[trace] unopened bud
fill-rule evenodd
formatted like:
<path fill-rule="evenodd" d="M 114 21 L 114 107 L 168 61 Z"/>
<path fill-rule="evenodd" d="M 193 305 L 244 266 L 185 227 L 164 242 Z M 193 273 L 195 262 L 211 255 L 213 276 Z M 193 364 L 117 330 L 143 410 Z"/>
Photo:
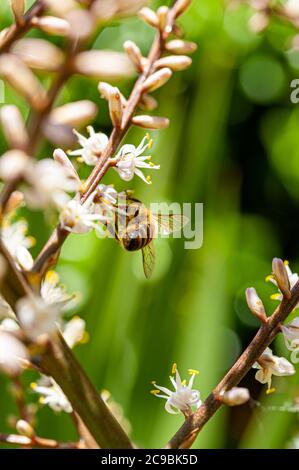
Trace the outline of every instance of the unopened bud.
<path fill-rule="evenodd" d="M 265 12 L 261 11 L 257 12 L 253 15 L 252 16 L 249 21 L 249 28 L 255 33 L 260 33 L 264 31 L 267 27 L 269 23 L 269 17 Z"/>
<path fill-rule="evenodd" d="M 272 270 L 279 289 L 286 298 L 290 298 L 291 296 L 290 287 L 290 283 L 287 271 L 284 263 L 281 259 L 277 258 L 274 258 L 272 262 Z"/>
<path fill-rule="evenodd" d="M 49 71 L 57 71 L 61 66 L 64 60 L 64 54 L 58 47 L 46 40 L 37 38 L 24 38 L 14 43 L 11 49 L 11 51 L 19 57 L 27 66 L 31 68 Z"/>
<path fill-rule="evenodd" d="M 74 62 L 75 70 L 80 73 L 86 75 L 110 81 L 131 77 L 135 74 L 135 70 L 126 54 L 114 51 L 106 50 L 89 50 L 91 51 L 82 52 L 78 54 Z"/>
<path fill-rule="evenodd" d="M 192 42 L 190 42 L 178 39 L 174 39 L 166 43 L 166 47 L 165 45 L 166 50 L 172 53 L 179 54 L 190 54 L 196 51 L 197 47 L 196 43 Z"/>
<path fill-rule="evenodd" d="M 148 129 L 161 129 L 165 128 L 169 126 L 169 119 L 163 117 L 144 115 L 140 115 L 132 118 L 132 123 L 137 126 Z"/>
<path fill-rule="evenodd" d="M 158 28 L 159 26 L 159 19 L 157 14 L 151 9 L 147 7 L 145 7 L 138 11 L 138 16 L 151 26 L 155 28 Z"/>
<path fill-rule="evenodd" d="M 9 198 L 5 208 L 5 212 L 8 213 L 9 213 L 15 210 L 23 205 L 24 201 L 24 194 L 20 191 L 14 191 Z"/>
<path fill-rule="evenodd" d="M 26 169 L 28 162 L 29 157 L 26 153 L 21 150 L 14 149 L 16 150 L 10 150 L 3 154 L 0 160 L 0 177 L 5 181 L 10 181 L 20 177 Z"/>
<path fill-rule="evenodd" d="M 20 435 L 25 436 L 31 439 L 35 436 L 35 434 L 34 430 L 30 424 L 26 421 L 22 419 L 20 420 L 18 420 L 16 424 L 16 429 Z"/>
<path fill-rule="evenodd" d="M 114 87 L 110 94 L 109 99 L 109 110 L 111 119 L 113 124 L 116 128 L 120 128 L 122 123 L 123 111 L 121 96 L 119 91 L 117 87 Z"/>
<path fill-rule="evenodd" d="M 109 102 L 110 96 L 113 93 L 114 87 L 108 83 L 104 82 L 99 82 L 98 86 L 98 90 L 100 94 L 101 97 Z M 127 101 L 120 91 L 119 90 L 120 97 L 121 95 L 122 106 L 125 107 L 127 103 Z"/>
<path fill-rule="evenodd" d="M 252 313 L 262 321 L 266 321 L 266 314 L 264 306 L 255 289 L 253 288 L 247 288 L 245 293 L 248 306 Z"/>
<path fill-rule="evenodd" d="M 192 59 L 186 56 L 182 55 L 175 55 L 171 56 L 163 57 L 155 62 L 155 66 L 158 68 L 167 67 L 174 71 L 180 71 L 185 69 L 192 65 Z"/>
<path fill-rule="evenodd" d="M 227 391 L 220 395 L 222 402 L 229 406 L 236 406 L 241 405 L 247 402 L 250 398 L 250 394 L 248 389 L 247 388 L 239 387 L 233 387 L 231 390 Z"/>
<path fill-rule="evenodd" d="M 142 60 L 142 56 L 141 52 L 139 48 L 133 41 L 129 40 L 128 40 L 123 44 L 124 49 L 137 70 L 137 71 L 142 72 L 143 70 Z"/>
<path fill-rule="evenodd" d="M 169 9 L 166 5 L 159 7 L 158 11 L 157 9 L 157 14 L 159 21 L 159 27 L 161 31 L 164 31 L 167 26 L 168 15 Z"/>
<path fill-rule="evenodd" d="M 0 120 L 5 137 L 10 147 L 13 148 L 24 149 L 27 145 L 29 140 L 24 121 L 20 111 L 15 105 L 4 105 L 0 110 Z"/>
<path fill-rule="evenodd" d="M 177 17 L 183 14 L 187 9 L 191 3 L 192 0 L 177 0 L 173 8 L 175 13 L 175 17 Z"/>
<path fill-rule="evenodd" d="M 73 38 L 82 40 L 89 37 L 92 33 L 94 29 L 95 25 L 95 19 L 93 15 L 87 10 L 77 8 L 77 9 L 72 10 L 65 15 L 65 19 L 66 19 L 70 27 L 69 34 Z"/>
<path fill-rule="evenodd" d="M 26 348 L 21 341 L 20 341 L 13 335 L 9 333 L 4 331 L 0 331 L 0 369 L 6 373 L 11 376 L 17 376 L 22 372 L 22 368 L 20 363 L 20 359 L 28 359 L 28 352 Z"/>
<path fill-rule="evenodd" d="M 50 121 L 56 124 L 67 125 L 75 128 L 84 126 L 89 123 L 93 120 L 97 113 L 97 107 L 92 101 L 86 100 L 80 100 L 82 101 L 73 102 L 65 104 L 52 110 L 49 117 Z"/>
<path fill-rule="evenodd" d="M 150 95 L 146 94 L 143 94 L 140 101 L 139 106 L 142 109 L 149 111 L 156 109 L 158 105 L 158 103 L 156 99 Z"/>
<path fill-rule="evenodd" d="M 143 92 L 147 92 L 156 90 L 162 86 L 170 79 L 172 75 L 172 71 L 168 68 L 163 68 L 158 71 L 154 73 L 149 77 L 146 79 L 143 85 Z"/>
<path fill-rule="evenodd" d="M 11 0 L 11 6 L 13 13 L 15 17 L 16 23 L 20 25 L 23 24 L 24 20 L 25 2 L 24 0 Z"/>
<path fill-rule="evenodd" d="M 44 106 L 46 99 L 46 93 L 39 81 L 29 68 L 17 57 L 11 54 L 2 54 L 0 58 L 0 73 L 9 83 L 15 89 L 28 100 L 34 109 L 39 109 Z"/>
<path fill-rule="evenodd" d="M 33 26 L 47 33 L 62 36 L 69 36 L 71 30 L 70 25 L 65 19 L 60 18 L 52 16 L 44 16 L 39 18 L 37 17 L 32 18 L 31 22 L 32 26 Z"/>

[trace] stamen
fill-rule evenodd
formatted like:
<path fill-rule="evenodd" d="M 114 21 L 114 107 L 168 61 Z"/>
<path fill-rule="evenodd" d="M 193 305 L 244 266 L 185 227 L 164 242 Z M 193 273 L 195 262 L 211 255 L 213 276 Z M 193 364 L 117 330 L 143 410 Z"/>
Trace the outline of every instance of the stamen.
<path fill-rule="evenodd" d="M 284 265 L 287 266 L 289 265 L 289 261 L 288 260 L 284 260 Z"/>
<path fill-rule="evenodd" d="M 276 390 L 276 388 L 270 388 L 266 390 L 266 394 L 269 395 L 275 392 Z"/>
<path fill-rule="evenodd" d="M 198 375 L 199 373 L 199 371 L 194 369 L 189 368 L 188 371 L 189 375 Z"/>
<path fill-rule="evenodd" d="M 151 390 L 150 393 L 154 395 L 156 395 L 160 393 L 160 390 L 154 389 L 155 390 Z"/>
<path fill-rule="evenodd" d="M 148 183 L 148 184 L 152 184 L 152 181 L 150 176 L 148 175 L 146 178 L 146 179 Z"/>
<path fill-rule="evenodd" d="M 272 275 L 268 275 L 267 277 L 266 275 L 265 281 L 268 282 L 274 279 L 274 276 Z"/>
<path fill-rule="evenodd" d="M 184 379 L 181 383 L 182 386 L 185 386 L 186 384 L 186 379 Z"/>
<path fill-rule="evenodd" d="M 152 385 L 156 385 L 156 381 L 154 380 L 152 381 L 151 382 Z"/>
<path fill-rule="evenodd" d="M 177 369 L 177 363 L 173 363 L 171 371 L 172 374 L 176 374 L 175 373 Z"/>
<path fill-rule="evenodd" d="M 148 145 L 148 149 L 151 149 L 153 145 L 153 140 L 151 139 L 149 139 Z"/>
<path fill-rule="evenodd" d="M 269 297 L 273 300 L 279 300 L 280 298 L 280 294 L 278 293 L 274 294 L 273 294 Z"/>
<path fill-rule="evenodd" d="M 37 383 L 33 382 L 30 384 L 30 386 L 33 390 L 36 389 L 37 385 Z"/>

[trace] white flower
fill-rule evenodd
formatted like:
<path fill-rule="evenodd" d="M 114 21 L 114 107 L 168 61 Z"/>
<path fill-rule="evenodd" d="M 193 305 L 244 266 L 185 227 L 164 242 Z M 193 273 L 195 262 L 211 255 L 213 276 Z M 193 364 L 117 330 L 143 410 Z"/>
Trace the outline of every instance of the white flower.
<path fill-rule="evenodd" d="M 93 166 L 97 164 L 99 158 L 106 147 L 108 143 L 108 138 L 105 134 L 100 132 L 96 133 L 92 126 L 88 126 L 87 129 L 90 137 L 85 137 L 74 129 L 73 131 L 77 137 L 81 148 L 77 150 L 68 152 L 69 155 L 74 156 L 79 156 L 79 161 L 83 161 L 88 165 Z"/>
<path fill-rule="evenodd" d="M 194 378 L 198 373 L 198 371 L 191 369 L 189 369 L 190 378 L 188 384 L 184 381 L 182 381 L 176 366 L 176 364 L 174 364 L 172 369 L 172 373 L 175 374 L 175 378 L 170 375 L 170 380 L 174 387 L 174 392 L 167 388 L 157 385 L 156 382 L 152 382 L 156 389 L 151 391 L 151 393 L 158 397 L 166 399 L 165 407 L 166 411 L 172 414 L 176 414 L 180 411 L 184 413 L 188 413 L 191 411 L 191 407 L 194 406 L 197 408 L 201 405 L 200 392 L 196 390 L 192 389 Z M 162 396 L 160 393 L 161 390 L 164 394 Z M 175 411 L 176 408 L 179 411 Z"/>
<path fill-rule="evenodd" d="M 48 271 L 43 281 L 42 281 L 40 294 L 42 298 L 46 305 L 54 305 L 62 310 L 65 310 L 71 306 L 70 304 L 73 303 L 74 295 L 70 295 L 64 290 L 63 286 L 59 285 L 59 278 L 58 274 L 54 271 Z"/>
<path fill-rule="evenodd" d="M 126 181 L 132 180 L 135 174 L 148 184 L 151 184 L 151 180 L 149 176 L 145 177 L 141 169 L 159 169 L 161 165 L 155 165 L 151 162 L 147 163 L 146 160 L 150 160 L 151 156 L 142 156 L 145 150 L 152 147 L 152 141 L 147 133 L 137 148 L 133 145 L 129 144 L 123 145 L 115 158 L 111 159 L 111 163 L 114 163 L 114 168 L 118 173 L 121 178 Z"/>
<path fill-rule="evenodd" d="M 296 317 L 293 321 L 286 325 L 282 325 L 281 328 L 284 338 L 286 346 L 292 353 L 291 356 L 291 360 L 294 364 L 299 362 L 299 358 L 297 355 L 299 352 L 299 317 Z"/>
<path fill-rule="evenodd" d="M 31 258 L 30 252 L 29 254 L 28 249 L 34 245 L 35 241 L 33 238 L 26 235 L 28 230 L 28 225 L 26 221 L 22 219 L 16 222 L 9 224 L 10 223 L 5 223 L 1 231 L 1 236 L 4 243 L 6 247 L 13 259 L 19 263 L 20 255 L 25 253 Z M 21 252 L 20 247 L 22 250 Z"/>
<path fill-rule="evenodd" d="M 14 333 L 20 330 L 20 328 L 17 322 L 17 321 L 12 318 L 6 318 L 2 320 L 0 324 L 0 329 L 1 331 L 5 331 L 10 333 Z"/>
<path fill-rule="evenodd" d="M 72 413 L 73 409 L 70 403 L 57 383 L 52 378 L 44 377 L 37 383 L 32 383 L 31 386 L 34 391 L 35 392 L 41 395 L 40 399 L 40 403 L 47 405 L 52 409 L 57 412 L 65 411 L 67 413 Z"/>
<path fill-rule="evenodd" d="M 76 192 L 80 186 L 80 179 L 76 175 L 75 170 L 71 171 L 67 166 L 62 164 L 57 161 L 50 159 L 43 159 L 29 166 L 26 172 L 26 180 L 32 185 L 26 190 L 25 195 L 27 201 L 33 208 L 45 208 L 51 205 L 61 208 L 69 199 L 68 193 Z"/>
<path fill-rule="evenodd" d="M 299 279 L 299 277 L 297 273 L 293 273 L 290 268 L 289 265 L 288 261 L 284 261 L 285 266 L 286 270 L 289 280 L 290 285 L 290 289 L 292 289 Z M 279 293 L 274 294 L 270 297 L 273 299 L 282 301 L 283 297 L 283 296 L 280 290 L 279 289 Z M 277 287 L 277 283 L 274 276 L 273 275 L 269 275 L 268 277 L 267 275 L 266 281 L 270 281 L 271 282 Z M 299 303 L 298 303 L 295 308 L 299 308 Z"/>
<path fill-rule="evenodd" d="M 293 366 L 287 359 L 273 355 L 271 348 L 266 348 L 266 349 L 253 366 L 253 368 L 258 369 L 255 376 L 256 380 L 263 384 L 268 383 L 268 388 L 267 392 L 270 393 L 274 390 L 271 387 L 272 375 L 279 376 L 289 376 L 295 374 L 295 370 Z"/>
<path fill-rule="evenodd" d="M 62 333 L 64 339 L 70 348 L 73 348 L 77 344 L 86 340 L 86 336 L 88 339 L 88 335 L 85 329 L 86 324 L 84 320 L 77 316 L 74 316 L 73 318 L 64 325 Z"/>
<path fill-rule="evenodd" d="M 62 228 L 70 232 L 79 234 L 83 233 L 87 233 L 94 229 L 100 234 L 104 234 L 103 227 L 99 226 L 99 222 L 103 224 L 108 220 L 101 212 L 97 214 L 97 208 L 94 202 L 96 191 L 94 191 L 83 204 L 80 204 L 79 200 L 73 199 L 67 203 L 67 204 L 63 209 L 60 215 L 60 221 Z"/>
<path fill-rule="evenodd" d="M 20 324 L 29 338 L 34 341 L 42 334 L 50 334 L 57 329 L 56 323 L 60 318 L 60 309 L 58 304 L 47 304 L 41 297 L 35 296 L 30 296 L 22 298 L 18 301 L 16 306 L 17 314 Z"/>

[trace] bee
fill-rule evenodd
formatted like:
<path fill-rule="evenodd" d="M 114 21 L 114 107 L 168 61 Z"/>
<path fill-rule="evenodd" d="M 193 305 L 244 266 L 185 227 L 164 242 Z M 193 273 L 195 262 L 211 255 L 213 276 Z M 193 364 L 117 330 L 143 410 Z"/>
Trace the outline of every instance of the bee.
<path fill-rule="evenodd" d="M 155 253 L 153 245 L 153 240 L 159 232 L 163 235 L 168 235 L 183 228 L 188 222 L 188 218 L 179 214 L 153 214 L 141 201 L 130 196 L 126 197 L 124 206 L 118 205 L 119 211 L 115 212 L 114 223 L 114 237 L 125 250 L 131 252 L 141 250 L 144 274 L 148 280 L 151 276 L 155 266 Z M 122 223 L 120 223 L 120 218 L 122 218 Z"/>

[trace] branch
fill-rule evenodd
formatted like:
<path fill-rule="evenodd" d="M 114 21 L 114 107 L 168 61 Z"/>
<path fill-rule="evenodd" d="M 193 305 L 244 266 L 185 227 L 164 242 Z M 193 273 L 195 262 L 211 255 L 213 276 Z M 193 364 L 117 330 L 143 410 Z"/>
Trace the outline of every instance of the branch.
<path fill-rule="evenodd" d="M 129 439 L 104 402 L 77 361 L 72 352 L 66 344 L 61 335 L 58 335 L 49 341 L 44 350 L 35 359 L 43 373 L 52 376 L 59 385 L 91 434 L 101 448 L 133 448 Z M 0 238 L 0 252 L 6 263 L 6 270 L 4 276 L 1 280 L 1 292 L 14 311 L 17 300 L 25 295 L 29 296 L 33 293 L 31 288 L 22 274 L 18 271 L 12 258 Z"/>
<path fill-rule="evenodd" d="M 228 390 L 238 385 L 242 379 L 280 331 L 280 325 L 288 316 L 293 311 L 299 300 L 299 280 L 291 291 L 291 296 L 288 300 L 285 296 L 280 305 L 260 328 L 255 336 L 249 345 L 236 362 L 195 413 L 190 416 L 165 447 L 168 449 L 190 448 L 199 433 L 203 427 L 212 417 L 221 406 L 222 402 L 218 398 L 221 392 Z"/>
<path fill-rule="evenodd" d="M 81 203 L 84 203 L 88 197 L 95 189 L 107 171 L 110 167 L 109 159 L 114 155 L 119 145 L 126 134 L 132 123 L 132 119 L 140 102 L 143 92 L 143 85 L 147 78 L 151 75 L 154 70 L 154 64 L 161 56 L 164 51 L 165 43 L 171 32 L 176 20 L 176 1 L 170 10 L 168 19 L 169 31 L 157 34 L 148 56 L 148 65 L 139 77 L 134 86 L 127 103 L 124 113 L 122 127 L 118 128 L 114 127 L 111 133 L 109 141 L 99 161 L 87 179 L 84 192 L 81 196 Z M 70 232 L 64 230 L 58 225 L 36 259 L 33 269 L 34 272 L 43 273 L 53 265 L 59 255 L 61 247 Z"/>
<path fill-rule="evenodd" d="M 35 17 L 40 16 L 45 10 L 45 3 L 41 0 L 37 0 L 33 5 L 27 12 L 24 17 L 24 20 L 22 24 L 14 24 L 10 27 L 2 40 L 0 44 L 0 54 L 8 51 L 10 47 L 13 43 L 15 41 L 21 37 L 32 28 L 31 20 Z"/>

